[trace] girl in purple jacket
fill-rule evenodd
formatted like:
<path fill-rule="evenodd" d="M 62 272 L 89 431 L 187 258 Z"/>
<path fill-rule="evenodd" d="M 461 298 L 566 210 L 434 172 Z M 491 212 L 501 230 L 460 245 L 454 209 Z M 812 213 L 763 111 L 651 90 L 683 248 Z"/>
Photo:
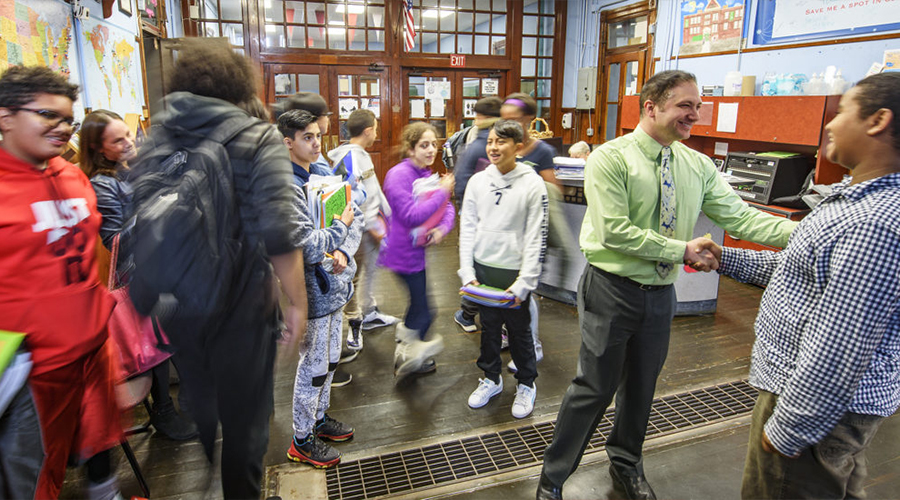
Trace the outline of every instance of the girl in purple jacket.
<path fill-rule="evenodd" d="M 444 175 L 440 182 L 440 188 L 429 196 L 414 197 L 413 183 L 417 180 L 429 177 L 432 173 L 430 167 L 439 151 L 435 127 L 422 122 L 408 124 L 402 131 L 399 148 L 406 158 L 390 169 L 385 178 L 383 191 L 392 211 L 384 244 L 380 257 L 380 264 L 392 270 L 403 280 L 410 294 L 410 303 L 403 323 L 396 326 L 397 345 L 394 358 L 395 376 L 400 377 L 413 373 L 426 373 L 434 370 L 436 366 L 433 357 L 443 349 L 443 342 L 440 335 L 426 336 L 433 319 L 433 314 L 428 302 L 426 284 L 425 246 L 438 244 L 454 226 L 455 210 L 449 199 L 454 187 L 453 175 Z M 443 214 L 436 226 L 429 230 L 427 240 L 424 246 L 417 246 L 412 236 L 413 230 L 429 221 L 433 215 L 443 209 Z"/>

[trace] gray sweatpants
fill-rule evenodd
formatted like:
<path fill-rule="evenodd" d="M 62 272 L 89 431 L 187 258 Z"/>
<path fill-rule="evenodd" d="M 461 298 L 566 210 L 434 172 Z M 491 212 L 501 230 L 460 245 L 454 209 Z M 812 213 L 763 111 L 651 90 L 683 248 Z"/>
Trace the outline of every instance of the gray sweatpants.
<path fill-rule="evenodd" d="M 308 320 L 306 338 L 304 343 L 305 351 L 301 353 L 296 373 L 293 396 L 293 427 L 294 435 L 301 439 L 312 432 L 316 421 L 323 418 L 329 406 L 331 381 L 340 357 L 341 347 L 342 313 L 340 309 L 327 316 Z"/>

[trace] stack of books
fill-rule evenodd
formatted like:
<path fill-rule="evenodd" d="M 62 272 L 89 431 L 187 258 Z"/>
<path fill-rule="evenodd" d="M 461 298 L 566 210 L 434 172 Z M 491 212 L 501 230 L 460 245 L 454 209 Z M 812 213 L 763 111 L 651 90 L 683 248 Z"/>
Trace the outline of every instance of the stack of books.
<path fill-rule="evenodd" d="M 334 218 L 339 218 L 347 205 L 351 200 L 351 187 L 349 183 L 342 180 L 341 176 L 325 176 L 311 175 L 305 187 L 311 216 L 317 227 L 322 228 L 330 227 Z"/>
<path fill-rule="evenodd" d="M 489 307 L 506 308 L 518 309 L 521 305 L 515 302 L 516 297 L 511 293 L 505 290 L 481 284 L 477 285 L 465 285 L 460 290 L 460 295 L 472 302 Z"/>

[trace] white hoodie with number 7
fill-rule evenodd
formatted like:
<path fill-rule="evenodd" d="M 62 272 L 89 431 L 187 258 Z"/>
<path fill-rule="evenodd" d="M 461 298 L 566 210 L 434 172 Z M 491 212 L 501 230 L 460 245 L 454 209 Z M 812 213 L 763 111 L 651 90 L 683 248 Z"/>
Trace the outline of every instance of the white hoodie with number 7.
<path fill-rule="evenodd" d="M 516 297 L 523 299 L 537 287 L 546 248 L 548 201 L 546 188 L 543 178 L 527 165 L 518 162 L 513 170 L 504 175 L 493 165 L 474 175 L 468 182 L 463 200 L 459 235 L 460 267 L 458 274 L 464 285 L 476 279 L 474 262 L 488 267 L 507 270 L 518 270 L 518 276 L 509 289 Z"/>

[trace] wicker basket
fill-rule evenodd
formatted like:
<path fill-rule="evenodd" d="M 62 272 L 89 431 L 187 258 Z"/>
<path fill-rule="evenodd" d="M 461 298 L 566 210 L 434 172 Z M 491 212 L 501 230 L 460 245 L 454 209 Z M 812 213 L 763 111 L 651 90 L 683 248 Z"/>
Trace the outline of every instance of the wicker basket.
<path fill-rule="evenodd" d="M 549 124 L 543 118 L 537 117 L 530 123 L 528 131 L 529 135 L 533 138 L 538 139 L 547 139 L 553 137 L 553 133 L 550 129 Z M 536 125 L 539 121 L 543 126 L 544 131 L 539 131 L 536 129 Z"/>

